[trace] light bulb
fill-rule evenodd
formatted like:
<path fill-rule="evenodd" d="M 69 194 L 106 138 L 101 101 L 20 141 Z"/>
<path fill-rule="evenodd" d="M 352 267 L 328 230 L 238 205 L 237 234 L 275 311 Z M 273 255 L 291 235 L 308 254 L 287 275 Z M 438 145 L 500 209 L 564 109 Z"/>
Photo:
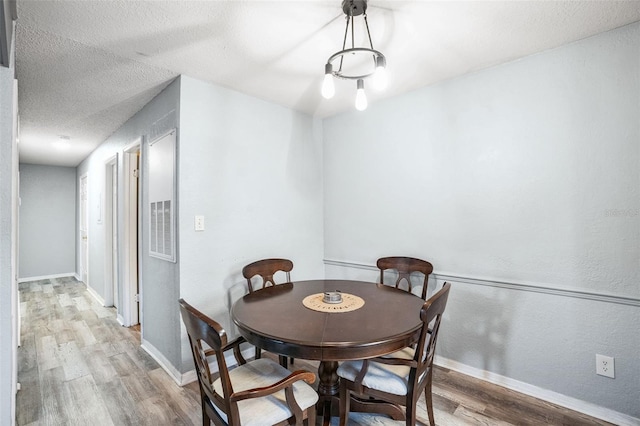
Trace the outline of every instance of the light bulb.
<path fill-rule="evenodd" d="M 323 97 L 327 99 L 331 99 L 335 93 L 335 87 L 333 79 L 332 70 L 332 66 L 329 62 L 325 66 L 325 75 L 322 86 L 321 92 Z"/>
<path fill-rule="evenodd" d="M 376 59 L 376 70 L 373 76 L 373 84 L 376 89 L 381 90 L 385 89 L 388 83 L 388 78 L 386 68 L 386 61 L 384 57 L 378 56 Z"/>
<path fill-rule="evenodd" d="M 325 74 L 321 92 L 323 97 L 327 99 L 331 99 L 334 96 L 335 92 L 335 88 L 333 78 L 334 77 L 330 74 Z"/>
<path fill-rule="evenodd" d="M 357 110 L 362 111 L 366 109 L 368 105 L 367 100 L 366 94 L 364 90 L 364 83 L 362 79 L 357 79 L 357 89 L 355 102 L 355 106 Z"/>

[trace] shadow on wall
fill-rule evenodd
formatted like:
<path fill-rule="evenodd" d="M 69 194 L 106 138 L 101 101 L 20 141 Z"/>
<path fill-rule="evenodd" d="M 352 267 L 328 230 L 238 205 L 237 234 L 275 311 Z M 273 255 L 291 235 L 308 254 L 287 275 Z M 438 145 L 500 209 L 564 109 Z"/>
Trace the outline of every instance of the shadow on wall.
<path fill-rule="evenodd" d="M 511 310 L 507 307 L 515 306 L 517 295 L 514 291 L 495 291 L 491 298 L 476 291 L 470 291 L 469 287 L 463 284 L 452 283 L 451 291 L 452 301 L 448 304 L 443 325 L 444 329 L 439 342 L 439 352 L 443 356 L 480 369 L 506 375 L 508 371 L 507 361 L 505 356 L 506 346 L 510 340 L 509 332 L 513 319 Z"/>
<path fill-rule="evenodd" d="M 224 281 L 223 286 L 227 297 L 226 300 L 226 309 L 228 318 L 229 327 L 225 329 L 231 337 L 237 337 L 239 333 L 231 317 L 231 310 L 234 303 L 245 295 L 249 293 L 247 281 L 241 273 L 243 266 L 251 262 L 247 260 L 247 262 L 232 268 L 229 276 Z M 280 270 L 273 276 L 277 283 L 282 283 L 286 282 L 285 274 Z M 260 278 L 257 276 L 253 278 L 253 286 L 257 285 L 255 280 Z"/>
<path fill-rule="evenodd" d="M 231 283 L 227 290 L 227 299 L 229 316 L 231 317 L 231 309 L 234 303 L 248 293 L 247 283 L 245 279 L 240 275 L 240 279 L 236 279 L 238 277 L 230 277 L 235 279 L 235 283 Z M 229 334 L 235 337 L 239 335 L 239 332 L 232 319 L 230 321 L 230 330 L 228 330 Z M 227 287 L 227 284 L 224 285 Z"/>
<path fill-rule="evenodd" d="M 287 160 L 287 169 L 288 181 L 293 183 L 298 193 L 306 197 L 312 194 L 318 194 L 321 189 L 322 176 L 321 163 L 321 154 L 317 148 L 319 144 L 314 138 L 317 133 L 315 128 L 318 122 L 312 122 L 310 128 L 308 119 L 302 114 L 292 114 L 292 121 L 288 155 Z"/>
<path fill-rule="evenodd" d="M 420 273 L 415 273 L 410 275 L 412 288 L 411 293 L 419 297 L 422 297 L 422 291 L 424 276 Z M 432 275 L 430 275 L 427 282 L 426 300 L 436 292 L 441 289 L 444 282 L 439 283 Z M 384 282 L 386 286 L 394 287 L 399 275 L 397 272 L 389 271 L 385 271 L 384 276 Z M 400 284 L 400 289 L 407 290 L 407 283 L 403 280 Z M 376 276 L 375 282 L 380 282 L 379 271 Z"/>

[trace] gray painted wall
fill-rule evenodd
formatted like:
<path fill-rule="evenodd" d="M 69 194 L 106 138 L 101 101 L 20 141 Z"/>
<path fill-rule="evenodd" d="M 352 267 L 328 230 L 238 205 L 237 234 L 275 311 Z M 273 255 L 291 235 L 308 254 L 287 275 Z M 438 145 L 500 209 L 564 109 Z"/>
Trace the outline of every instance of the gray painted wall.
<path fill-rule="evenodd" d="M 182 296 L 231 329 L 227 309 L 244 291 L 241 266 L 261 257 L 282 256 L 294 259 L 294 279 L 316 278 L 322 275 L 321 257 L 344 262 L 342 266 L 328 262 L 325 275 L 376 280 L 376 271 L 349 266 L 349 262 L 371 264 L 381 255 L 404 254 L 432 259 L 439 275 L 450 274 L 454 287 L 438 352 L 444 359 L 634 417 L 639 417 L 639 308 L 619 301 L 638 298 L 638 198 L 639 29 L 638 24 L 371 105 L 366 113 L 347 113 L 319 122 L 305 115 L 183 76 L 135 116 L 78 168 L 90 172 L 91 189 L 103 188 L 103 161 L 142 134 L 151 139 L 178 124 L 178 264 L 147 257 L 146 206 L 143 216 L 143 336 L 181 373 L 192 368 L 175 301 Z M 594 375 L 595 353 L 615 356 L 618 376 L 613 380 Z M 571 290 L 560 295 L 534 292 L 521 284 Z M 576 296 L 583 292 L 618 295 L 606 300 L 587 300 Z M 205 215 L 206 231 L 193 231 L 193 216 Z M 91 255 L 91 264 L 101 265 L 105 255 L 96 246 Z M 91 286 L 99 293 L 104 289 L 98 277 L 91 276 Z M 147 188 L 142 165 L 143 205 Z M 99 232 L 94 222 L 89 232 Z"/>
<path fill-rule="evenodd" d="M 308 279 L 322 276 L 322 219 L 321 134 L 318 122 L 305 115 L 234 92 L 189 79 L 186 84 L 189 92 L 183 102 L 190 115 L 182 124 L 188 127 L 188 148 L 180 150 L 178 171 L 187 170 L 181 177 L 181 197 L 188 198 L 179 209 L 188 213 L 179 225 L 179 231 L 188 234 L 178 246 L 189 254 L 183 279 L 183 295 L 200 306 L 203 310 L 224 315 L 222 322 L 227 323 L 230 299 L 245 292 L 245 283 L 239 273 L 243 265 L 259 258 L 274 256 L 285 256 L 295 261 L 294 279 Z M 98 209 L 105 186 L 105 161 L 118 153 L 118 190 L 122 194 L 123 147 L 144 136 L 142 171 L 142 237 L 141 274 L 142 280 L 143 338 L 150 343 L 177 369 L 191 370 L 189 349 L 180 346 L 180 321 L 176 302 L 180 294 L 178 275 L 179 264 L 148 257 L 147 210 L 147 190 L 145 153 L 148 141 L 177 126 L 180 87 L 177 80 L 134 116 L 77 167 L 77 177 L 88 174 L 88 225 L 90 237 L 88 286 L 100 297 L 105 296 L 104 258 L 105 232 Z M 11 391 L 10 344 L 4 337 L 12 334 L 2 332 L 2 396 Z M 7 131 L 12 111 L 3 100 L 12 98 L 12 80 L 0 69 L 2 96 L 2 132 Z M 11 297 L 3 296 L 12 289 L 4 277 L 11 272 L 2 256 L 2 322 L 3 330 L 11 325 L 7 307 Z M 191 234 L 194 212 L 205 213 L 208 233 Z M 2 137 L 2 170 L 11 171 L 5 144 L 10 138 Z M 11 398 L 2 397 L 2 420 L 13 417 L 4 410 L 9 408 Z M 2 179 L 2 196 L 12 193 L 4 185 L 12 179 Z M 123 207 L 119 202 L 118 228 L 122 229 Z M 255 119 L 252 126 L 245 125 L 247 114 Z M 2 227 L 2 249 L 8 240 Z M 0 215 L 5 218 L 4 197 Z"/>
<path fill-rule="evenodd" d="M 150 116 L 162 117 L 154 125 L 144 146 L 143 159 L 142 201 L 143 205 L 142 218 L 142 242 L 141 265 L 143 273 L 142 299 L 141 312 L 143 319 L 143 339 L 151 344 L 176 368 L 180 365 L 179 341 L 180 337 L 179 313 L 177 307 L 177 301 L 179 297 L 179 276 L 181 255 L 179 244 L 179 234 L 177 235 L 176 254 L 176 262 L 170 262 L 149 256 L 149 185 L 147 172 L 149 168 L 147 152 L 148 142 L 156 139 L 172 129 L 179 127 L 180 81 L 178 77 L 158 98 L 158 103 L 154 105 L 149 104 L 142 110 Z M 177 131 L 176 149 L 179 150 L 181 138 L 181 129 Z M 171 104 L 172 110 L 160 115 Z M 179 211 L 175 208 L 177 222 L 180 218 Z M 175 202 L 180 203 L 180 194 Z"/>
<path fill-rule="evenodd" d="M 17 224 L 16 207 L 18 166 L 17 161 L 17 148 L 15 144 L 13 131 L 14 115 L 14 69 L 12 58 L 10 68 L 0 66 L 0 424 L 5 425 L 15 424 L 15 388 L 17 371 L 15 352 L 17 348 L 17 334 L 15 329 L 16 307 L 16 295 L 15 280 L 17 272 L 16 268 L 15 249 L 16 238 L 15 231 Z M 13 59 L 13 45 L 11 55 Z"/>
<path fill-rule="evenodd" d="M 19 279 L 63 274 L 74 275 L 76 271 L 75 257 L 76 249 L 76 168 L 20 164 L 20 193 L 21 203 L 20 207 L 19 260 Z"/>
<path fill-rule="evenodd" d="M 90 244 L 89 257 L 89 286 L 100 296 L 104 298 L 106 290 L 105 275 L 105 236 L 104 223 L 97 223 L 99 199 L 105 192 L 105 164 L 114 154 L 118 154 L 118 236 L 120 241 L 124 241 L 123 225 L 124 211 L 122 196 L 124 192 L 123 181 L 123 149 L 143 136 L 141 175 L 142 195 L 141 228 L 142 250 L 140 254 L 140 268 L 141 304 L 143 320 L 142 338 L 149 342 L 165 355 L 172 364 L 178 365 L 180 359 L 177 348 L 179 340 L 179 325 L 177 315 L 178 283 L 178 264 L 148 257 L 148 208 L 146 172 L 148 166 L 145 161 L 145 154 L 149 142 L 167 131 L 177 127 L 179 99 L 179 81 L 175 80 L 140 111 L 131 118 L 78 166 L 78 177 L 87 173 L 89 187 L 88 196 L 89 218 L 88 223 Z M 123 292 L 122 285 L 124 281 L 122 265 L 125 260 L 123 250 L 119 250 L 119 292 L 120 300 L 116 303 L 119 307 L 123 306 L 122 296 Z"/>
<path fill-rule="evenodd" d="M 284 257 L 293 260 L 292 280 L 319 278 L 325 274 L 322 262 L 323 250 L 322 153 L 320 123 L 307 115 L 233 91 L 182 76 L 181 83 L 179 174 L 179 190 L 180 296 L 220 322 L 231 335 L 235 332 L 230 323 L 229 310 L 232 302 L 246 292 L 246 281 L 241 274 L 242 267 L 255 260 L 271 257 Z M 192 357 L 184 330 L 182 336 L 182 372 L 193 369 Z M 205 232 L 194 232 L 194 215 L 205 215 Z"/>
<path fill-rule="evenodd" d="M 640 419 L 640 307 L 640 213 L 640 24 L 633 24 L 604 34 L 370 105 L 366 113 L 348 113 L 324 120 L 325 257 L 345 264 L 328 262 L 327 276 L 375 279 L 375 271 L 358 269 L 354 263 L 373 265 L 378 257 L 386 255 L 411 255 L 432 260 L 437 274 L 448 275 L 453 284 L 438 354 L 461 365 L 483 370 L 532 386 Z M 595 353 L 616 357 L 616 379 L 595 375 Z M 619 296 L 602 301 L 582 299 L 581 292 Z M 535 292 L 536 288 L 570 289 L 563 295 Z"/>
<path fill-rule="evenodd" d="M 177 299 L 183 297 L 223 323 L 230 333 L 234 333 L 229 320 L 230 303 L 246 291 L 246 283 L 241 274 L 242 266 L 256 259 L 279 256 L 291 258 L 295 264 L 293 274 L 294 279 L 309 279 L 323 276 L 322 191 L 322 154 L 319 122 L 304 114 L 183 76 L 172 84 L 117 131 L 78 167 L 78 176 L 88 173 L 89 189 L 89 286 L 101 297 L 105 296 L 104 267 L 104 228 L 96 221 L 98 198 L 104 191 L 104 163 L 115 154 L 119 154 L 119 191 L 122 191 L 122 148 L 140 136 L 144 136 L 142 174 L 142 251 L 141 255 L 143 339 L 157 356 L 178 374 L 194 368 L 179 314 Z M 177 262 L 173 263 L 148 256 L 148 160 L 146 155 L 148 142 L 175 127 L 179 127 L 177 142 L 178 159 Z M 193 221 L 196 214 L 205 215 L 206 231 L 194 232 Z M 120 219 L 125 212 L 119 207 Z"/>

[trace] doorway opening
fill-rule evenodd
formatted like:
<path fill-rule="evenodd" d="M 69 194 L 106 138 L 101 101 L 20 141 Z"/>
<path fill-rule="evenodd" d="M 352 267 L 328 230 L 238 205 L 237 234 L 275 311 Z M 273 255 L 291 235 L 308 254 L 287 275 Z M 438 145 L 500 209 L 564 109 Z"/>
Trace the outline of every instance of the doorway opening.
<path fill-rule="evenodd" d="M 89 286 L 88 279 L 88 211 L 87 207 L 88 187 L 87 183 L 88 177 L 86 173 L 79 178 L 80 206 L 80 222 L 79 231 L 81 242 L 81 273 L 80 279 L 87 287 Z"/>
<path fill-rule="evenodd" d="M 117 201 L 118 197 L 117 182 L 117 155 L 112 157 L 105 162 L 105 237 L 105 280 L 106 284 L 105 299 L 105 306 L 112 306 L 117 309 L 119 305 L 118 294 L 118 248 Z"/>
<path fill-rule="evenodd" d="M 123 263 L 122 309 L 117 310 L 122 313 L 122 322 L 124 326 L 131 327 L 139 324 L 142 332 L 142 325 L 140 315 L 140 301 L 139 256 L 140 252 L 139 248 L 140 216 L 141 209 L 140 204 L 141 199 L 139 182 L 141 158 L 141 138 L 124 148 L 123 165 L 123 187 L 124 191 L 123 198 L 124 215 L 123 220 Z"/>

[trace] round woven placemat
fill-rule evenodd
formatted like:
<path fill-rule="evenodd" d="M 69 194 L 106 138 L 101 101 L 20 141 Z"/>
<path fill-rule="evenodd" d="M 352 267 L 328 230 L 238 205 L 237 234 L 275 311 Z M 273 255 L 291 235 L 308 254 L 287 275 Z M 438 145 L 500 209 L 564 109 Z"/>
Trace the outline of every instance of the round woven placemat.
<path fill-rule="evenodd" d="M 342 302 L 333 304 L 323 302 L 324 293 L 318 293 L 307 296 L 303 300 L 303 305 L 306 307 L 315 311 L 333 313 L 349 312 L 361 308 L 365 302 L 361 297 L 346 293 L 341 293 L 342 297 Z"/>

